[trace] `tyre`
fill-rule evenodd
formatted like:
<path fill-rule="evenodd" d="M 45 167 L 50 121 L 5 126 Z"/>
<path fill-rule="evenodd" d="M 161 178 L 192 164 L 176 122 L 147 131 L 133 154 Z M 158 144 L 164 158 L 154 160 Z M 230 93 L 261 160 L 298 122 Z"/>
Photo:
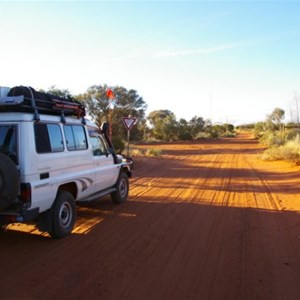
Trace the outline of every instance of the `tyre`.
<path fill-rule="evenodd" d="M 128 197 L 129 187 L 129 182 L 127 174 L 125 172 L 121 172 L 116 185 L 116 191 L 111 194 L 112 200 L 115 203 L 120 204 L 126 201 Z"/>
<path fill-rule="evenodd" d="M 0 210 L 4 209 L 10 205 L 14 202 L 19 192 L 20 184 L 20 176 L 15 163 L 6 155 L 2 153 L 0 153 Z"/>
<path fill-rule="evenodd" d="M 76 219 L 76 207 L 73 195 L 67 191 L 59 191 L 57 197 L 52 208 L 52 227 L 49 233 L 52 237 L 57 238 L 61 238 L 66 236 L 70 234 L 73 230 Z"/>

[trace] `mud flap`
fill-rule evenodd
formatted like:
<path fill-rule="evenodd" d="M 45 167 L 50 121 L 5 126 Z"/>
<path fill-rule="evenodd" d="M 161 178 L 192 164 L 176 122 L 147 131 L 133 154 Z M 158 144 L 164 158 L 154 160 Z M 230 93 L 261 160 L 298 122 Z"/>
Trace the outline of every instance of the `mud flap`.
<path fill-rule="evenodd" d="M 52 209 L 50 209 L 40 214 L 38 218 L 37 228 L 41 231 L 44 232 L 50 232 L 52 229 Z"/>

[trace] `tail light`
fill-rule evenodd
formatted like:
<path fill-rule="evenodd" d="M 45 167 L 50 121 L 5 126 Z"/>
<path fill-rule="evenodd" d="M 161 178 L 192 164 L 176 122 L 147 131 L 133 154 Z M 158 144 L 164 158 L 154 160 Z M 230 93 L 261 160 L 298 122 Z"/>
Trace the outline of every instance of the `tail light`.
<path fill-rule="evenodd" d="M 21 199 L 23 203 L 28 205 L 29 207 L 31 203 L 31 187 L 30 183 L 21 183 Z"/>

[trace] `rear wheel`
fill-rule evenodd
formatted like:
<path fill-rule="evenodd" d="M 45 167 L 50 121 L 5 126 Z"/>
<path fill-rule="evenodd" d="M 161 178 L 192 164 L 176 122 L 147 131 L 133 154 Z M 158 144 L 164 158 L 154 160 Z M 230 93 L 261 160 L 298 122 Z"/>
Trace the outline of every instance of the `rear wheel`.
<path fill-rule="evenodd" d="M 70 234 L 73 230 L 76 219 L 76 207 L 73 195 L 67 191 L 59 192 L 55 201 L 52 208 L 52 226 L 51 230 L 50 235 L 55 238 L 61 238 L 66 236 Z"/>
<path fill-rule="evenodd" d="M 127 174 L 125 172 L 121 172 L 116 185 L 116 191 L 111 194 L 112 200 L 115 203 L 120 204 L 126 201 L 128 197 L 129 187 L 129 183 Z"/>

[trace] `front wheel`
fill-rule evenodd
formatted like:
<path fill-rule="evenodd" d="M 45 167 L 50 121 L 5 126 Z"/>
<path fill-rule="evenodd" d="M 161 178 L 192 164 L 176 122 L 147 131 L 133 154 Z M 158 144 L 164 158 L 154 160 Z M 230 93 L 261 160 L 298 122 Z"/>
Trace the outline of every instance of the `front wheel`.
<path fill-rule="evenodd" d="M 116 185 L 116 191 L 111 194 L 112 200 L 114 203 L 121 204 L 126 201 L 128 197 L 129 187 L 129 182 L 127 174 L 125 172 L 121 172 Z"/>
<path fill-rule="evenodd" d="M 55 201 L 53 205 L 52 212 L 52 226 L 51 230 L 50 235 L 55 238 L 61 238 L 66 236 L 70 234 L 73 230 L 76 219 L 76 208 L 74 198 L 70 192 L 66 191 L 59 192 Z"/>

